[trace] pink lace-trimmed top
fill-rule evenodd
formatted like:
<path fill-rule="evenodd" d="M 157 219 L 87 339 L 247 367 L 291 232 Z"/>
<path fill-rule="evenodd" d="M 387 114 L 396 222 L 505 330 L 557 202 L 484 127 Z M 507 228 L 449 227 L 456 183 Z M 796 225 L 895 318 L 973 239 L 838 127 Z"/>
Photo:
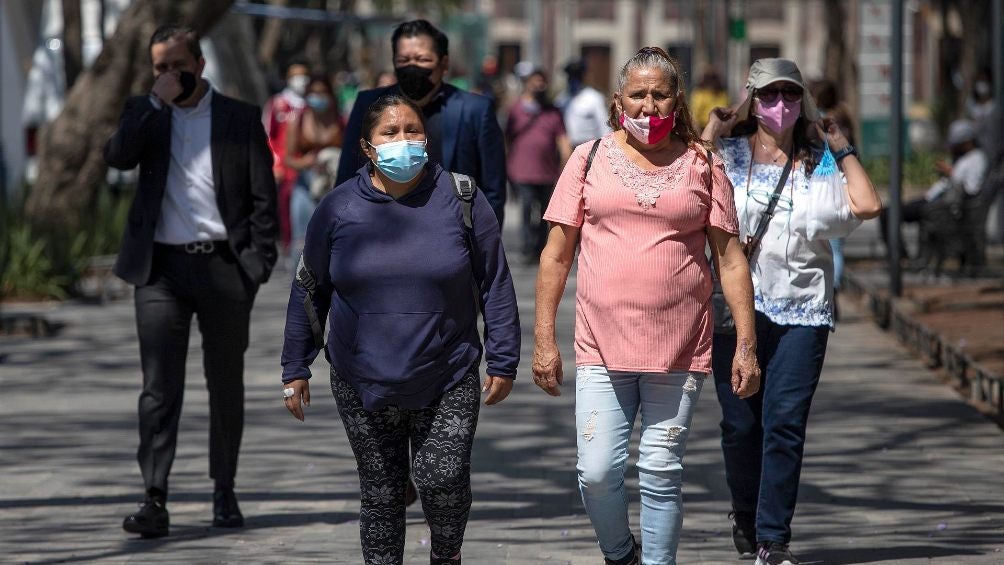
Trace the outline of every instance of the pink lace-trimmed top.
<path fill-rule="evenodd" d="M 688 371 L 710 373 L 712 318 L 710 309 L 711 275 L 705 254 L 706 228 L 711 225 L 732 233 L 739 233 L 732 188 L 721 160 L 714 156 L 712 191 L 708 190 L 708 168 L 702 149 L 690 149 L 670 165 L 649 172 L 635 165 L 619 147 L 612 133 L 603 138 L 584 183 L 582 175 L 591 142 L 577 147 L 563 171 L 544 217 L 548 221 L 581 228 L 577 281 L 575 343 L 576 365 L 604 365 L 610 370 L 641 372 Z"/>

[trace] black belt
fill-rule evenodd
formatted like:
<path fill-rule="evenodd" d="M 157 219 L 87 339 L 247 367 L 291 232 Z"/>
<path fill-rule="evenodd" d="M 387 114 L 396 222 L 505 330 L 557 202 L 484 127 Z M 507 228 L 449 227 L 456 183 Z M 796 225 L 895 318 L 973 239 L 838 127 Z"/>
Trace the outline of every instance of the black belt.
<path fill-rule="evenodd" d="M 199 241 L 182 244 L 167 244 L 156 242 L 155 245 L 159 248 L 168 251 L 193 255 L 209 255 L 222 252 L 228 249 L 227 240 L 210 240 L 208 241 Z"/>

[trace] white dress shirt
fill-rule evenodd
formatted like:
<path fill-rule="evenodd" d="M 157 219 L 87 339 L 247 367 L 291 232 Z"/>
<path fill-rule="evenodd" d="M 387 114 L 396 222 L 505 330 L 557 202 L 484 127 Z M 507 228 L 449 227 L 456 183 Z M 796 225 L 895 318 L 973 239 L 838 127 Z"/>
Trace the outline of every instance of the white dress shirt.
<path fill-rule="evenodd" d="M 566 132 L 570 142 L 573 147 L 590 140 L 597 139 L 612 131 L 608 124 L 609 114 L 609 107 L 606 99 L 599 91 L 594 88 L 586 86 L 568 100 L 564 110 L 564 117 Z"/>
<path fill-rule="evenodd" d="M 213 178 L 211 140 L 212 111 L 211 106 L 213 91 L 211 86 L 195 106 L 186 108 L 171 105 L 171 151 L 166 187 L 159 220 L 156 226 L 154 238 L 156 242 L 168 244 L 183 244 L 198 241 L 223 240 L 227 239 L 227 232 L 217 205 Z"/>

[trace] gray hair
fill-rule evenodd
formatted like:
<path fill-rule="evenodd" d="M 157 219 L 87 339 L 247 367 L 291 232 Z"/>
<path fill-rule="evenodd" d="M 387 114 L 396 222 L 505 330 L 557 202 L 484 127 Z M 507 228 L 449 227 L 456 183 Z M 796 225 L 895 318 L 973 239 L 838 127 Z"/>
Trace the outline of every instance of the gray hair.
<path fill-rule="evenodd" d="M 662 49 L 658 47 L 643 47 L 624 64 L 619 73 L 617 83 L 617 91 L 622 92 L 628 73 L 640 69 L 659 69 L 670 78 L 670 86 L 677 92 L 681 91 L 682 81 L 675 63 L 671 57 Z"/>

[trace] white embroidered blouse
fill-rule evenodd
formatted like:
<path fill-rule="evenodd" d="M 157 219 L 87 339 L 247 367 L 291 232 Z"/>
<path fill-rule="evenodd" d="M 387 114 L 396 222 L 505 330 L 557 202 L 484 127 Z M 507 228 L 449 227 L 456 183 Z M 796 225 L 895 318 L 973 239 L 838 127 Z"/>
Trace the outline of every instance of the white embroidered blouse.
<path fill-rule="evenodd" d="M 834 274 L 832 251 L 827 239 L 810 240 L 807 236 L 806 225 L 813 177 L 817 175 L 837 175 L 835 164 L 827 149 L 812 175 L 806 175 L 802 164 L 792 170 L 781 193 L 772 218 L 751 262 L 755 309 L 777 324 L 833 327 L 834 298 L 833 294 Z M 733 185 L 740 230 L 740 240 L 745 242 L 755 231 L 781 176 L 784 167 L 770 163 L 755 163 L 750 167 L 751 151 L 747 137 L 721 138 L 717 143 L 729 177 Z M 862 222 L 850 211 L 850 203 L 844 195 L 842 207 L 834 212 L 830 221 L 835 232 L 849 233 Z"/>

